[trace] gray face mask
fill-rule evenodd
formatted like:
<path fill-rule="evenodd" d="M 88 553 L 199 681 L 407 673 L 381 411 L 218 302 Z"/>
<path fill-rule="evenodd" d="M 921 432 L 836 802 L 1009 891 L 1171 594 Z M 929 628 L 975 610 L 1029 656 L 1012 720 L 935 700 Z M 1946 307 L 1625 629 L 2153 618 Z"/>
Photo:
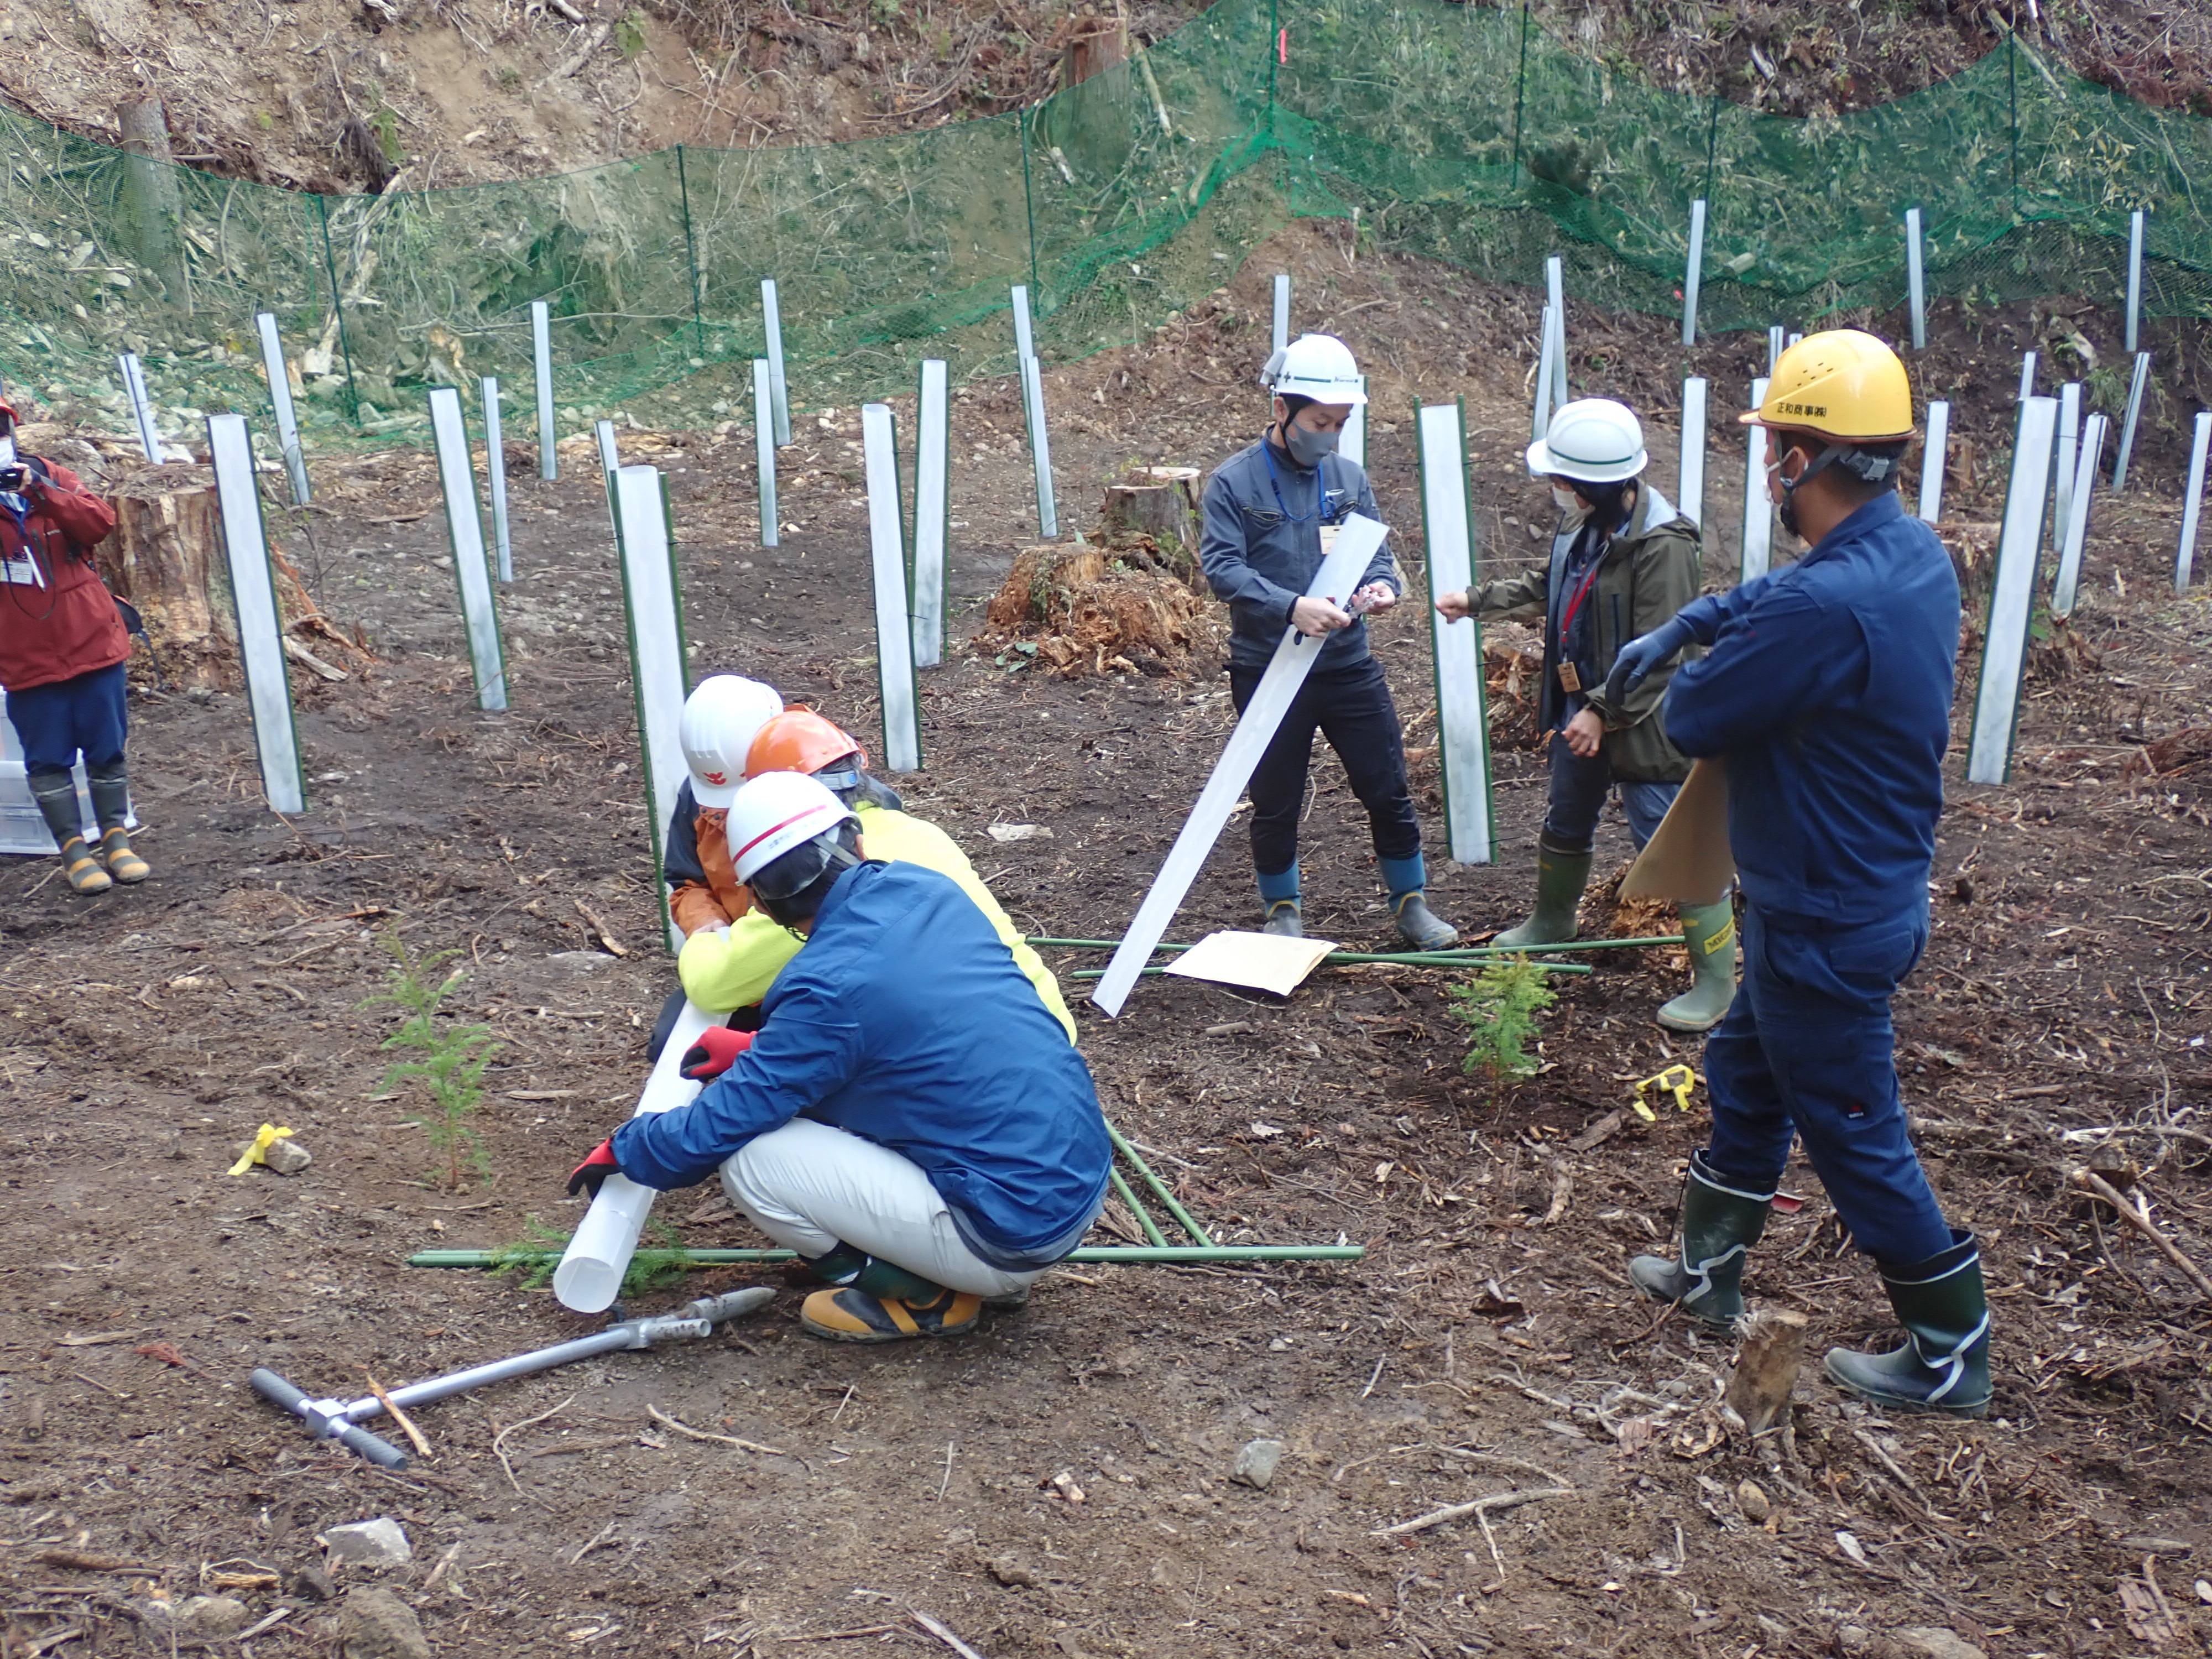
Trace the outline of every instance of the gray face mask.
<path fill-rule="evenodd" d="M 1283 428 L 1287 453 L 1300 467 L 1310 469 L 1317 466 L 1322 458 L 1337 450 L 1340 434 L 1334 430 L 1322 432 L 1305 428 L 1294 422 L 1285 422 Z"/>

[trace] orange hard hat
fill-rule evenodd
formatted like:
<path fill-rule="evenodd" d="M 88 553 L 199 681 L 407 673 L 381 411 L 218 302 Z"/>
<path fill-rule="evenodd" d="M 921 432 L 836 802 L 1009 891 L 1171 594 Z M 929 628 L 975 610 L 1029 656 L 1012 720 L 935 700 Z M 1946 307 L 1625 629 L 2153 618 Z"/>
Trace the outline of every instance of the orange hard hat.
<path fill-rule="evenodd" d="M 858 742 L 835 724 L 810 708 L 793 708 L 766 721 L 754 738 L 747 755 L 746 773 L 748 779 L 775 772 L 795 772 L 811 775 L 850 757 L 859 756 L 857 766 L 866 768 L 866 756 Z"/>

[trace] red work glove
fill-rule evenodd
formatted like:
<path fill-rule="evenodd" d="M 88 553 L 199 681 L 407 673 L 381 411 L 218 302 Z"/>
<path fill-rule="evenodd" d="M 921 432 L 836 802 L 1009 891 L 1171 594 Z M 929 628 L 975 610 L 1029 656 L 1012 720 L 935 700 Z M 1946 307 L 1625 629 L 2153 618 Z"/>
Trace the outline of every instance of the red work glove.
<path fill-rule="evenodd" d="M 573 1197 L 587 1192 L 595 1200 L 602 1185 L 608 1176 L 621 1172 L 610 1139 L 601 1142 L 572 1173 L 567 1186 L 568 1194 Z"/>
<path fill-rule="evenodd" d="M 755 1035 L 718 1026 L 708 1028 L 694 1045 L 685 1051 L 679 1064 L 679 1074 L 687 1079 L 702 1082 L 719 1076 L 754 1044 Z"/>

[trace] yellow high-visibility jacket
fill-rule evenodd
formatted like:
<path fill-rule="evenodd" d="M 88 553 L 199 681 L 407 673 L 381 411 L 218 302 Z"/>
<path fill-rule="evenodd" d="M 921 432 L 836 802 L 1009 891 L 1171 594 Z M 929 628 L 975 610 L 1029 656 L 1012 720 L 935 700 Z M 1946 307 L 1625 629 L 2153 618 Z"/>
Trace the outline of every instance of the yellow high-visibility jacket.
<path fill-rule="evenodd" d="M 1077 1029 L 1053 975 L 1020 934 L 953 840 L 935 825 L 905 813 L 863 803 L 855 809 L 861 828 L 863 854 L 871 860 L 913 863 L 949 877 L 964 890 L 988 920 L 1072 1043 L 1077 1040 Z M 722 1012 L 757 1003 L 804 942 L 756 908 L 725 928 L 712 928 L 690 936 L 678 958 L 680 978 L 688 999 L 702 1010 Z"/>

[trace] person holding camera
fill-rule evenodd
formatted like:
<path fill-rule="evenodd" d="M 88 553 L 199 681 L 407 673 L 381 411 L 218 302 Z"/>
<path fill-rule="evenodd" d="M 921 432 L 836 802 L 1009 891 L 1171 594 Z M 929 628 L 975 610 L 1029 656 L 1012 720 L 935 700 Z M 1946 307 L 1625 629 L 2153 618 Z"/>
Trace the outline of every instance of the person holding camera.
<path fill-rule="evenodd" d="M 131 645 L 113 599 L 93 564 L 93 549 L 115 528 L 115 514 L 70 471 L 40 458 L 14 454 L 15 410 L 0 403 L 0 437 L 8 441 L 0 462 L 0 691 L 23 751 L 29 789 L 58 846 L 71 890 L 85 895 L 146 879 L 151 872 L 131 843 L 126 826 L 130 806 L 125 752 L 127 726 L 125 673 Z M 71 768 L 82 753 L 102 840 L 96 851 L 85 842 Z"/>

